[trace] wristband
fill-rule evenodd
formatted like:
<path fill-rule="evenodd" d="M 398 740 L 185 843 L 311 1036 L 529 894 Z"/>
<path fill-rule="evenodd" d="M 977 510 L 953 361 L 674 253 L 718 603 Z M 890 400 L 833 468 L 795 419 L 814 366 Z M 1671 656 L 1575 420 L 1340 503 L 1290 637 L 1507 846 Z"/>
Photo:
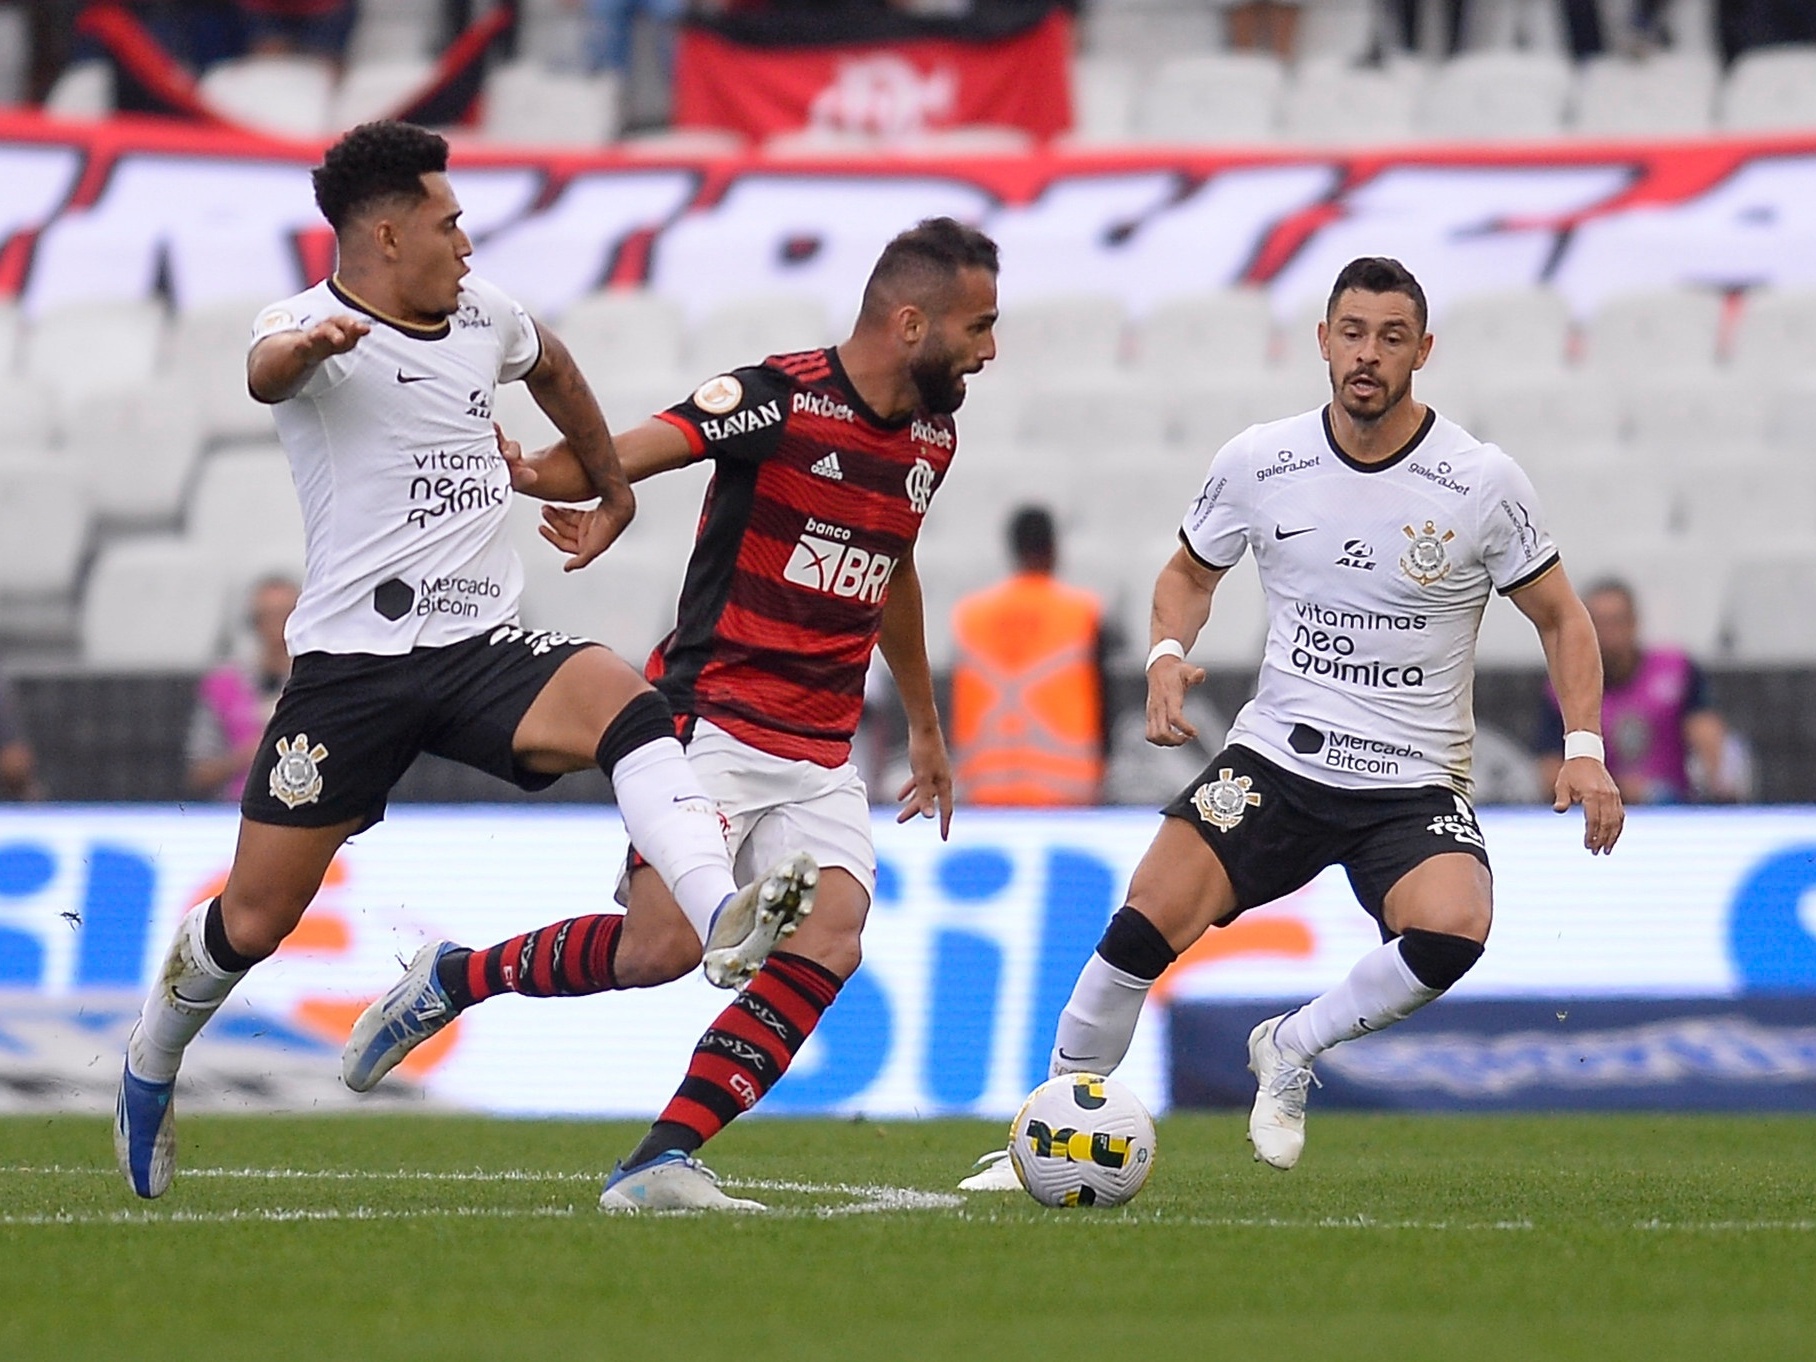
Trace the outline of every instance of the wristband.
<path fill-rule="evenodd" d="M 1178 658 L 1183 661 L 1185 657 L 1185 649 L 1177 639 L 1164 638 L 1153 646 L 1147 658 L 1144 670 L 1150 670 L 1157 661 L 1164 657 Z"/>
<path fill-rule="evenodd" d="M 1577 730 L 1566 734 L 1564 740 L 1564 756 L 1566 760 L 1582 757 L 1589 757 L 1599 762 L 1605 762 L 1605 746 L 1601 735 L 1585 730 Z"/>

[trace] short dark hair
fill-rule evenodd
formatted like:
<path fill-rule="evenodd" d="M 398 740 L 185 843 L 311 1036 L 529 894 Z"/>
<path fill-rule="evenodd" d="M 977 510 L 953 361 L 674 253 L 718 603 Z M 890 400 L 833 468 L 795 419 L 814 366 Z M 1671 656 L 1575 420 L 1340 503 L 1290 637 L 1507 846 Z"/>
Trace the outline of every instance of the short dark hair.
<path fill-rule="evenodd" d="M 1051 564 L 1056 556 L 1056 531 L 1052 514 L 1042 506 L 1026 505 L 1017 509 L 1009 520 L 1008 537 L 1012 553 L 1019 566 L 1035 562 Z"/>
<path fill-rule="evenodd" d="M 391 119 L 361 124 L 348 132 L 327 150 L 322 163 L 312 173 L 315 201 L 323 215 L 338 233 L 361 210 L 383 199 L 397 197 L 419 200 L 428 196 L 421 178 L 424 174 L 446 172 L 449 146 L 443 137 L 420 127 Z"/>
<path fill-rule="evenodd" d="M 1633 589 L 1627 581 L 1617 576 L 1607 575 L 1594 580 L 1581 592 L 1581 599 L 1585 601 L 1594 596 L 1604 594 L 1618 594 L 1624 598 L 1629 608 L 1637 613 L 1637 598 Z"/>
<path fill-rule="evenodd" d="M 1338 274 L 1327 302 L 1326 321 L 1332 319 L 1341 295 L 1352 289 L 1375 294 L 1400 293 L 1409 298 L 1414 306 L 1422 333 L 1428 323 L 1428 305 L 1423 289 L 1411 272 L 1398 260 L 1385 257 L 1362 257 L 1351 261 Z"/>
<path fill-rule="evenodd" d="M 904 298 L 937 306 L 935 295 L 946 289 L 958 273 L 967 268 L 983 269 L 994 275 L 1000 270 L 998 245 L 985 234 L 950 217 L 928 218 L 893 238 L 884 249 L 872 271 L 863 294 L 862 315 L 873 318 L 880 316 L 892 303 Z"/>

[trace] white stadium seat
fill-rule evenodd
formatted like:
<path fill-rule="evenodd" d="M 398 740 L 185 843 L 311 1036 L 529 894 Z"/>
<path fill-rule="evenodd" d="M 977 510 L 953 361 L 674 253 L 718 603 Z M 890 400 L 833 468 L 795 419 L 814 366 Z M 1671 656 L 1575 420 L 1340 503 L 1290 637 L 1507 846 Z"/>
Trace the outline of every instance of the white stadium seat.
<path fill-rule="evenodd" d="M 187 310 L 174 317 L 166 347 L 163 369 L 167 381 L 192 394 L 197 402 L 203 432 L 207 438 L 221 440 L 273 438 L 273 420 L 270 407 L 255 401 L 247 390 L 246 361 L 253 321 L 269 299 L 245 299 Z"/>
<path fill-rule="evenodd" d="M 1619 391 L 1612 384 L 1575 372 L 1482 384 L 1473 392 L 1473 433 L 1506 449 L 1517 460 L 1556 464 L 1569 452 L 1614 449 L 1621 435 L 1622 407 Z"/>
<path fill-rule="evenodd" d="M 440 0 L 362 0 L 358 6 L 358 17 L 348 43 L 348 60 L 355 65 L 424 58 L 431 54 L 440 36 L 443 16 Z"/>
<path fill-rule="evenodd" d="M 1074 59 L 1071 72 L 1071 85 L 1074 119 L 1070 140 L 1081 145 L 1115 144 L 1127 141 L 1131 137 L 1137 86 L 1137 73 L 1134 64 L 1116 57 L 1083 55 Z"/>
<path fill-rule="evenodd" d="M 0 458 L 6 458 L 19 451 L 42 449 L 52 444 L 57 430 L 56 407 L 52 393 L 45 386 L 5 373 L 0 373 Z"/>
<path fill-rule="evenodd" d="M 330 104 L 334 83 L 334 68 L 324 60 L 298 55 L 254 55 L 221 62 L 204 73 L 199 84 L 203 100 L 228 119 L 264 131 L 297 138 L 315 137 L 329 131 Z"/>
<path fill-rule="evenodd" d="M 1265 291 L 1257 288 L 1235 288 L 1208 293 L 1179 296 L 1158 306 L 1135 328 L 1133 368 L 1155 378 L 1203 383 L 1263 370 L 1268 363 L 1272 326 L 1271 304 Z"/>
<path fill-rule="evenodd" d="M 498 142 L 543 146 L 591 147 L 610 143 L 618 133 L 619 92 L 616 80 L 608 74 L 593 76 L 550 70 L 540 64 L 522 61 L 494 69 L 486 80 L 481 129 L 487 139 Z"/>
<path fill-rule="evenodd" d="M 1359 67 L 1332 61 L 1301 61 L 1282 100 L 1282 130 L 1285 141 L 1316 147 L 1372 145 L 1406 142 L 1413 137 L 1416 105 L 1424 82 L 1423 68 L 1410 62 L 1386 68 Z"/>
<path fill-rule="evenodd" d="M 1471 294 L 1457 300 L 1432 319 L 1434 346 L 1426 370 L 1491 381 L 1515 374 L 1551 375 L 1562 372 L 1572 324 L 1568 304 L 1561 294 L 1545 287 Z"/>
<path fill-rule="evenodd" d="M 1138 96 L 1134 133 L 1143 142 L 1186 145 L 1254 144 L 1274 141 L 1278 134 L 1279 111 L 1284 85 L 1284 70 L 1276 58 L 1249 53 L 1178 56 L 1164 60 Z"/>
<path fill-rule="evenodd" d="M 1202 3 L 1162 5 L 1119 4 L 1109 1 L 1084 7 L 1082 48 L 1090 55 L 1124 57 L 1144 66 L 1181 53 L 1214 52 L 1223 44 L 1222 15 L 1215 7 Z"/>
<path fill-rule="evenodd" d="M 1734 331 L 1729 363 L 1735 371 L 1776 379 L 1805 379 L 1816 375 L 1816 289 L 1756 289 L 1748 295 Z"/>
<path fill-rule="evenodd" d="M 1596 468 L 1558 468 L 1533 479 L 1560 548 L 1566 551 L 1615 537 L 1647 545 L 1662 546 L 1671 534 L 1678 506 L 1671 490 L 1662 479 L 1638 475 L 1626 469 Z"/>
<path fill-rule="evenodd" d="M 33 321 L 26 345 L 24 371 L 28 377 L 49 386 L 67 404 L 97 393 L 143 384 L 153 378 L 164 325 L 164 311 L 155 301 L 70 304 L 41 314 Z"/>
<path fill-rule="evenodd" d="M 769 355 L 805 350 L 828 344 L 831 338 L 824 309 L 816 299 L 795 294 L 752 297 L 716 308 L 697 323 L 688 342 L 685 367 L 701 380 L 736 367 L 758 364 Z"/>
<path fill-rule="evenodd" d="M 1570 90 L 1571 70 L 1563 56 L 1533 52 L 1476 52 L 1452 59 L 1439 69 L 1424 90 L 1415 122 L 1422 137 L 1454 141 L 1492 141 L 1535 140 L 1555 137 L 1561 132 Z"/>
<path fill-rule="evenodd" d="M 1367 57 L 1375 39 L 1376 5 L 1373 0 L 1321 0 L 1302 7 L 1296 37 L 1297 57 L 1301 64 L 1309 62 L 1317 64 L 1359 61 Z"/>
<path fill-rule="evenodd" d="M 436 64 L 425 56 L 367 60 L 349 66 L 335 89 L 329 115 L 329 130 L 341 130 L 394 113 L 430 80 Z"/>
<path fill-rule="evenodd" d="M 233 584 L 243 584 L 272 571 L 300 575 L 304 565 L 304 539 L 301 512 L 286 458 L 280 446 L 270 445 L 228 449 L 205 460 L 191 496 L 186 531 L 190 543 L 211 553 Z"/>
<path fill-rule="evenodd" d="M 1769 445 L 1781 454 L 1802 461 L 1816 457 L 1816 421 L 1811 420 L 1811 413 L 1816 410 L 1816 374 L 1799 382 L 1789 382 L 1768 391 L 1765 400 L 1765 436 Z"/>
<path fill-rule="evenodd" d="M 40 451 L 0 458 L 0 596 L 28 596 L 66 593 L 72 587 L 89 534 L 89 500 L 76 472 L 64 461 Z"/>
<path fill-rule="evenodd" d="M 101 58 L 71 62 L 64 68 L 44 100 L 44 112 L 56 118 L 74 121 L 98 121 L 108 118 L 115 110 L 115 96 L 113 66 Z"/>
<path fill-rule="evenodd" d="M 681 368 L 685 341 L 685 319 L 678 305 L 668 298 L 644 289 L 610 289 L 589 294 L 571 305 L 561 317 L 558 333 L 594 387 L 618 384 L 627 379 L 670 375 Z"/>
<path fill-rule="evenodd" d="M 1704 135 L 1712 129 L 1720 72 L 1714 57 L 1704 53 L 1657 53 L 1638 59 L 1611 55 L 1594 58 L 1583 64 L 1572 131 L 1584 137 L 1651 137 Z"/>
<path fill-rule="evenodd" d="M 0 303 L 0 379 L 8 376 L 15 371 L 21 345 L 21 338 L 24 325 L 16 304 L 9 302 Z"/>
<path fill-rule="evenodd" d="M 639 668 L 651 647 L 672 627 L 685 560 L 622 542 L 580 572 L 565 572 L 563 556 L 538 536 L 539 510 L 533 502 L 520 499 L 511 508 L 509 531 L 525 568 L 521 618 L 526 627 L 556 629 L 601 641 Z"/>
<path fill-rule="evenodd" d="M 1320 373 L 1272 371 L 1250 379 L 1235 377 L 1223 382 L 1168 390 L 1164 396 L 1171 434 L 1184 453 L 1205 467 L 1221 445 L 1252 425 L 1277 421 L 1312 409 L 1329 400 L 1328 378 Z"/>
<path fill-rule="evenodd" d="M 1680 483 L 1679 504 L 1687 538 L 1726 556 L 1735 553 L 1761 554 L 1783 548 L 1816 549 L 1816 473 L 1804 467 L 1755 467 L 1714 475 L 1706 469 Z"/>
<path fill-rule="evenodd" d="M 1059 381 L 1081 375 L 1096 375 L 1112 371 L 1120 356 L 1125 318 L 1121 300 L 1111 295 L 1081 293 L 1040 298 L 1006 309 L 996 328 L 997 355 L 986 371 L 993 379 L 1015 381 L 1024 384 Z"/>
<path fill-rule="evenodd" d="M 88 576 L 79 623 L 83 661 L 94 668 L 172 669 L 199 668 L 215 660 L 222 632 L 224 580 L 218 561 L 207 550 L 170 535 L 119 541 L 104 547 Z"/>
<path fill-rule="evenodd" d="M 1809 608 L 1810 583 L 1816 580 L 1816 550 L 1797 553 L 1741 558 L 1728 567 L 1722 625 L 1727 657 L 1736 662 L 1767 665 L 1808 664 L 1816 660 L 1816 612 Z"/>
<path fill-rule="evenodd" d="M 1722 100 L 1720 123 L 1724 130 L 1736 132 L 1794 131 L 1816 127 L 1816 46 L 1783 45 L 1752 50 L 1737 58 L 1729 73 Z"/>
<path fill-rule="evenodd" d="M 1626 439 L 1632 451 L 1643 461 L 1659 460 L 1717 471 L 1724 465 L 1757 461 L 1765 435 L 1767 410 L 1763 385 L 1727 374 L 1693 374 L 1628 385 L 1624 390 Z"/>
<path fill-rule="evenodd" d="M 168 520 L 176 515 L 201 448 L 201 428 L 196 398 L 179 385 L 155 383 L 92 397 L 71 410 L 66 423 L 67 456 L 82 470 L 94 509 L 104 517 L 129 521 Z"/>
<path fill-rule="evenodd" d="M 1608 299 L 1590 319 L 1585 334 L 1585 360 L 1589 373 L 1616 378 L 1644 378 L 1651 374 L 1706 371 L 1715 365 L 1724 299 L 1713 289 L 1678 288 L 1622 293 Z"/>
<path fill-rule="evenodd" d="M 1032 389 L 1024 396 L 1017 435 L 1024 444 L 1056 452 L 1080 464 L 1113 476 L 1125 451 L 1157 448 L 1166 441 L 1166 411 L 1154 387 L 1110 373 L 1103 377 Z"/>

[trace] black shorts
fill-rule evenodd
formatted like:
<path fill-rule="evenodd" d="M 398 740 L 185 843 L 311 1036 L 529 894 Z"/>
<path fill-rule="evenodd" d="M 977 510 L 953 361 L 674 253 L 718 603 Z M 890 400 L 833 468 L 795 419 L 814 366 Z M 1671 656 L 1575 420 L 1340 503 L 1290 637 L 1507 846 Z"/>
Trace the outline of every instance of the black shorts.
<path fill-rule="evenodd" d="M 1239 907 L 1216 925 L 1225 925 L 1249 909 L 1278 899 L 1304 886 L 1330 865 L 1342 865 L 1362 906 L 1381 923 L 1386 894 L 1401 877 L 1432 856 L 1462 851 L 1489 867 L 1485 841 L 1467 798 L 1438 786 L 1362 791 L 1334 788 L 1294 774 L 1240 745 L 1227 746 L 1185 791 L 1162 811 L 1191 823 L 1216 854 L 1234 887 Z"/>
<path fill-rule="evenodd" d="M 506 779 L 526 790 L 544 789 L 558 777 L 530 771 L 517 764 L 512 748 L 516 728 L 533 701 L 568 657 L 597 643 L 560 633 L 503 627 L 458 643 L 395 655 L 307 653 L 296 658 L 245 785 L 240 808 L 248 821 L 298 827 L 324 827 L 358 818 L 366 828 L 383 819 L 388 794 L 420 753 L 436 754 Z"/>

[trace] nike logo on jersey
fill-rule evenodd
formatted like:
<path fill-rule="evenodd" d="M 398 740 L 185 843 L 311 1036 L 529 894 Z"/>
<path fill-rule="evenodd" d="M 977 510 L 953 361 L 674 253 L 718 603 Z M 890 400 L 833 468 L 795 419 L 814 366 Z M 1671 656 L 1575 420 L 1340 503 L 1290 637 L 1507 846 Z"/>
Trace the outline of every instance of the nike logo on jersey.
<path fill-rule="evenodd" d="M 396 374 L 396 381 L 401 384 L 410 384 L 430 380 L 433 375 L 406 375 L 400 367 Z"/>
<path fill-rule="evenodd" d="M 1284 531 L 1277 523 L 1274 533 L 1276 540 L 1283 541 L 1301 535 L 1313 532 L 1318 527 L 1308 527 L 1291 531 Z"/>
<path fill-rule="evenodd" d="M 836 450 L 828 453 L 811 466 L 810 472 L 821 477 L 837 481 L 843 480 L 843 475 Z"/>

